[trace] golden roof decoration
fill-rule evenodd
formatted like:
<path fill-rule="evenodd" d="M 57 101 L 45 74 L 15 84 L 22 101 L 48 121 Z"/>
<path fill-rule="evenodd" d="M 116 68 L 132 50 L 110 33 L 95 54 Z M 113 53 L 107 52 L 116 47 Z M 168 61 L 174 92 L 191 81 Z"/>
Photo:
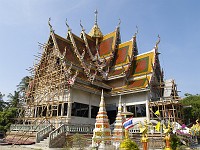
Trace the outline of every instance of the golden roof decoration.
<path fill-rule="evenodd" d="M 99 38 L 103 37 L 103 35 L 99 27 L 98 28 L 97 19 L 97 15 L 98 13 L 96 9 L 95 12 L 95 23 L 91 30 L 90 31 L 88 35 L 90 35 L 90 36 L 95 38 Z"/>

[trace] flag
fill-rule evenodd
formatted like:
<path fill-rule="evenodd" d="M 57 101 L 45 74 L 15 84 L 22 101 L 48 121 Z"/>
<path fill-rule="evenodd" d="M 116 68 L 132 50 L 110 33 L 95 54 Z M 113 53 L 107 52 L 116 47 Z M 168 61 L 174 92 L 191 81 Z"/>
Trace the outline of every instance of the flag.
<path fill-rule="evenodd" d="M 164 123 L 163 124 L 163 129 L 166 129 L 166 127 Z"/>
<path fill-rule="evenodd" d="M 160 130 L 160 122 L 158 122 L 155 127 L 155 130 L 159 132 Z"/>
<path fill-rule="evenodd" d="M 160 113 L 158 109 L 154 114 L 158 116 L 160 115 Z"/>
<path fill-rule="evenodd" d="M 130 118 L 126 120 L 123 124 L 124 128 L 127 129 L 128 129 L 134 126 L 133 123 L 133 122 L 132 118 Z"/>

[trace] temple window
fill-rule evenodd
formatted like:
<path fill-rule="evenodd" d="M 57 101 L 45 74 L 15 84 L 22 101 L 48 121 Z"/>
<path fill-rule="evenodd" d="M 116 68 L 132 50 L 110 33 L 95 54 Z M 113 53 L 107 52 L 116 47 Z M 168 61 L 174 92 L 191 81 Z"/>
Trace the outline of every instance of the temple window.
<path fill-rule="evenodd" d="M 67 112 L 68 104 L 66 103 L 64 103 L 64 109 L 63 116 L 67 116 Z"/>
<path fill-rule="evenodd" d="M 41 106 L 37 107 L 37 115 L 36 113 L 37 117 L 41 117 L 42 113 L 41 115 L 42 109 L 42 107 Z"/>
<path fill-rule="evenodd" d="M 61 115 L 62 104 L 59 104 L 58 107 L 58 116 L 62 116 Z"/>
<path fill-rule="evenodd" d="M 144 104 L 141 104 L 137 105 L 133 105 L 127 106 L 127 111 L 132 112 L 133 113 L 133 117 L 146 117 L 146 105 Z"/>
<path fill-rule="evenodd" d="M 115 121 L 117 113 L 117 108 L 115 103 L 111 104 L 107 104 L 106 106 L 106 109 L 109 121 L 110 124 L 113 124 Z"/>
<path fill-rule="evenodd" d="M 48 116 L 51 116 L 52 113 L 52 109 L 50 108 L 52 108 L 50 104 L 49 107 Z"/>
<path fill-rule="evenodd" d="M 57 105 L 53 105 L 52 108 L 52 116 L 57 116 L 57 110 L 58 106 Z"/>
<path fill-rule="evenodd" d="M 88 117 L 89 113 L 89 105 L 75 102 L 72 104 L 72 110 L 71 115 L 73 116 L 84 117 Z"/>
<path fill-rule="evenodd" d="M 43 106 L 42 116 L 46 116 L 47 108 L 46 106 Z"/>
<path fill-rule="evenodd" d="M 97 114 L 98 114 L 99 108 L 98 106 L 91 106 L 91 118 L 96 118 Z"/>

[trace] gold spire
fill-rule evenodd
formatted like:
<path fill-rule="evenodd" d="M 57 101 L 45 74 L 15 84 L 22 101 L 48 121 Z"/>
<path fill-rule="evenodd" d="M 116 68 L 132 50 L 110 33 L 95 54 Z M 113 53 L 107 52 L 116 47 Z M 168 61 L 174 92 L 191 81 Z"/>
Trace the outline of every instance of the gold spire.
<path fill-rule="evenodd" d="M 48 24 L 50 28 L 50 32 L 54 32 L 54 31 L 50 22 L 51 21 L 51 17 L 50 19 L 49 17 Z"/>
<path fill-rule="evenodd" d="M 96 41 L 98 41 L 98 39 L 103 37 L 103 35 L 99 27 L 98 28 L 97 19 L 97 15 L 98 13 L 96 9 L 94 13 L 95 13 L 95 23 L 92 29 L 90 30 L 89 35 L 94 38 L 96 38 Z"/>
<path fill-rule="evenodd" d="M 158 41 L 156 43 L 155 48 L 158 49 L 158 45 L 160 42 L 160 37 L 158 33 Z"/>

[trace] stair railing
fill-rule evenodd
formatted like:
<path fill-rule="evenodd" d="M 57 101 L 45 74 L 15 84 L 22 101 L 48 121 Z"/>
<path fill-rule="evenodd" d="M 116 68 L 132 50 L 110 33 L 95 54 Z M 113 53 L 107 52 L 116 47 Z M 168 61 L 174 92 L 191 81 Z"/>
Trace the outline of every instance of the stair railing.
<path fill-rule="evenodd" d="M 54 140 L 62 134 L 65 133 L 63 134 L 70 133 L 84 133 L 89 134 L 93 132 L 94 126 L 88 125 L 72 124 L 62 124 L 61 126 L 54 130 L 55 131 L 50 132 L 49 137 L 49 147 L 51 147 Z"/>
<path fill-rule="evenodd" d="M 65 124 L 62 124 L 61 126 L 54 130 L 55 131 L 50 132 L 49 137 L 49 147 L 52 147 L 50 146 L 53 140 L 60 135 L 64 133 L 65 133 Z"/>
<path fill-rule="evenodd" d="M 42 129 L 36 133 L 36 143 L 38 143 L 45 138 L 45 135 L 49 133 L 53 130 L 53 127 L 50 123 L 50 125 Z"/>
<path fill-rule="evenodd" d="M 29 128 L 30 129 L 25 131 L 24 132 L 20 138 L 12 145 L 14 145 L 22 139 L 28 132 L 29 131 L 30 131 L 31 128 L 33 130 L 31 131 L 36 131 L 39 126 L 47 119 L 45 118 L 43 118 L 43 119 L 34 129 L 33 126 Z M 30 136 L 29 136 L 22 142 L 26 142 L 27 140 Z M 37 118 L 36 120 L 38 120 Z"/>
<path fill-rule="evenodd" d="M 9 133 L 10 135 L 11 131 L 16 130 L 17 130 L 17 131 L 13 137 L 12 136 L 11 142 L 16 136 L 16 134 L 17 136 L 20 131 L 30 130 L 31 126 L 32 125 L 20 124 L 13 124 L 15 125 L 11 124 Z M 32 122 L 35 123 L 37 119 L 36 119 Z"/>

